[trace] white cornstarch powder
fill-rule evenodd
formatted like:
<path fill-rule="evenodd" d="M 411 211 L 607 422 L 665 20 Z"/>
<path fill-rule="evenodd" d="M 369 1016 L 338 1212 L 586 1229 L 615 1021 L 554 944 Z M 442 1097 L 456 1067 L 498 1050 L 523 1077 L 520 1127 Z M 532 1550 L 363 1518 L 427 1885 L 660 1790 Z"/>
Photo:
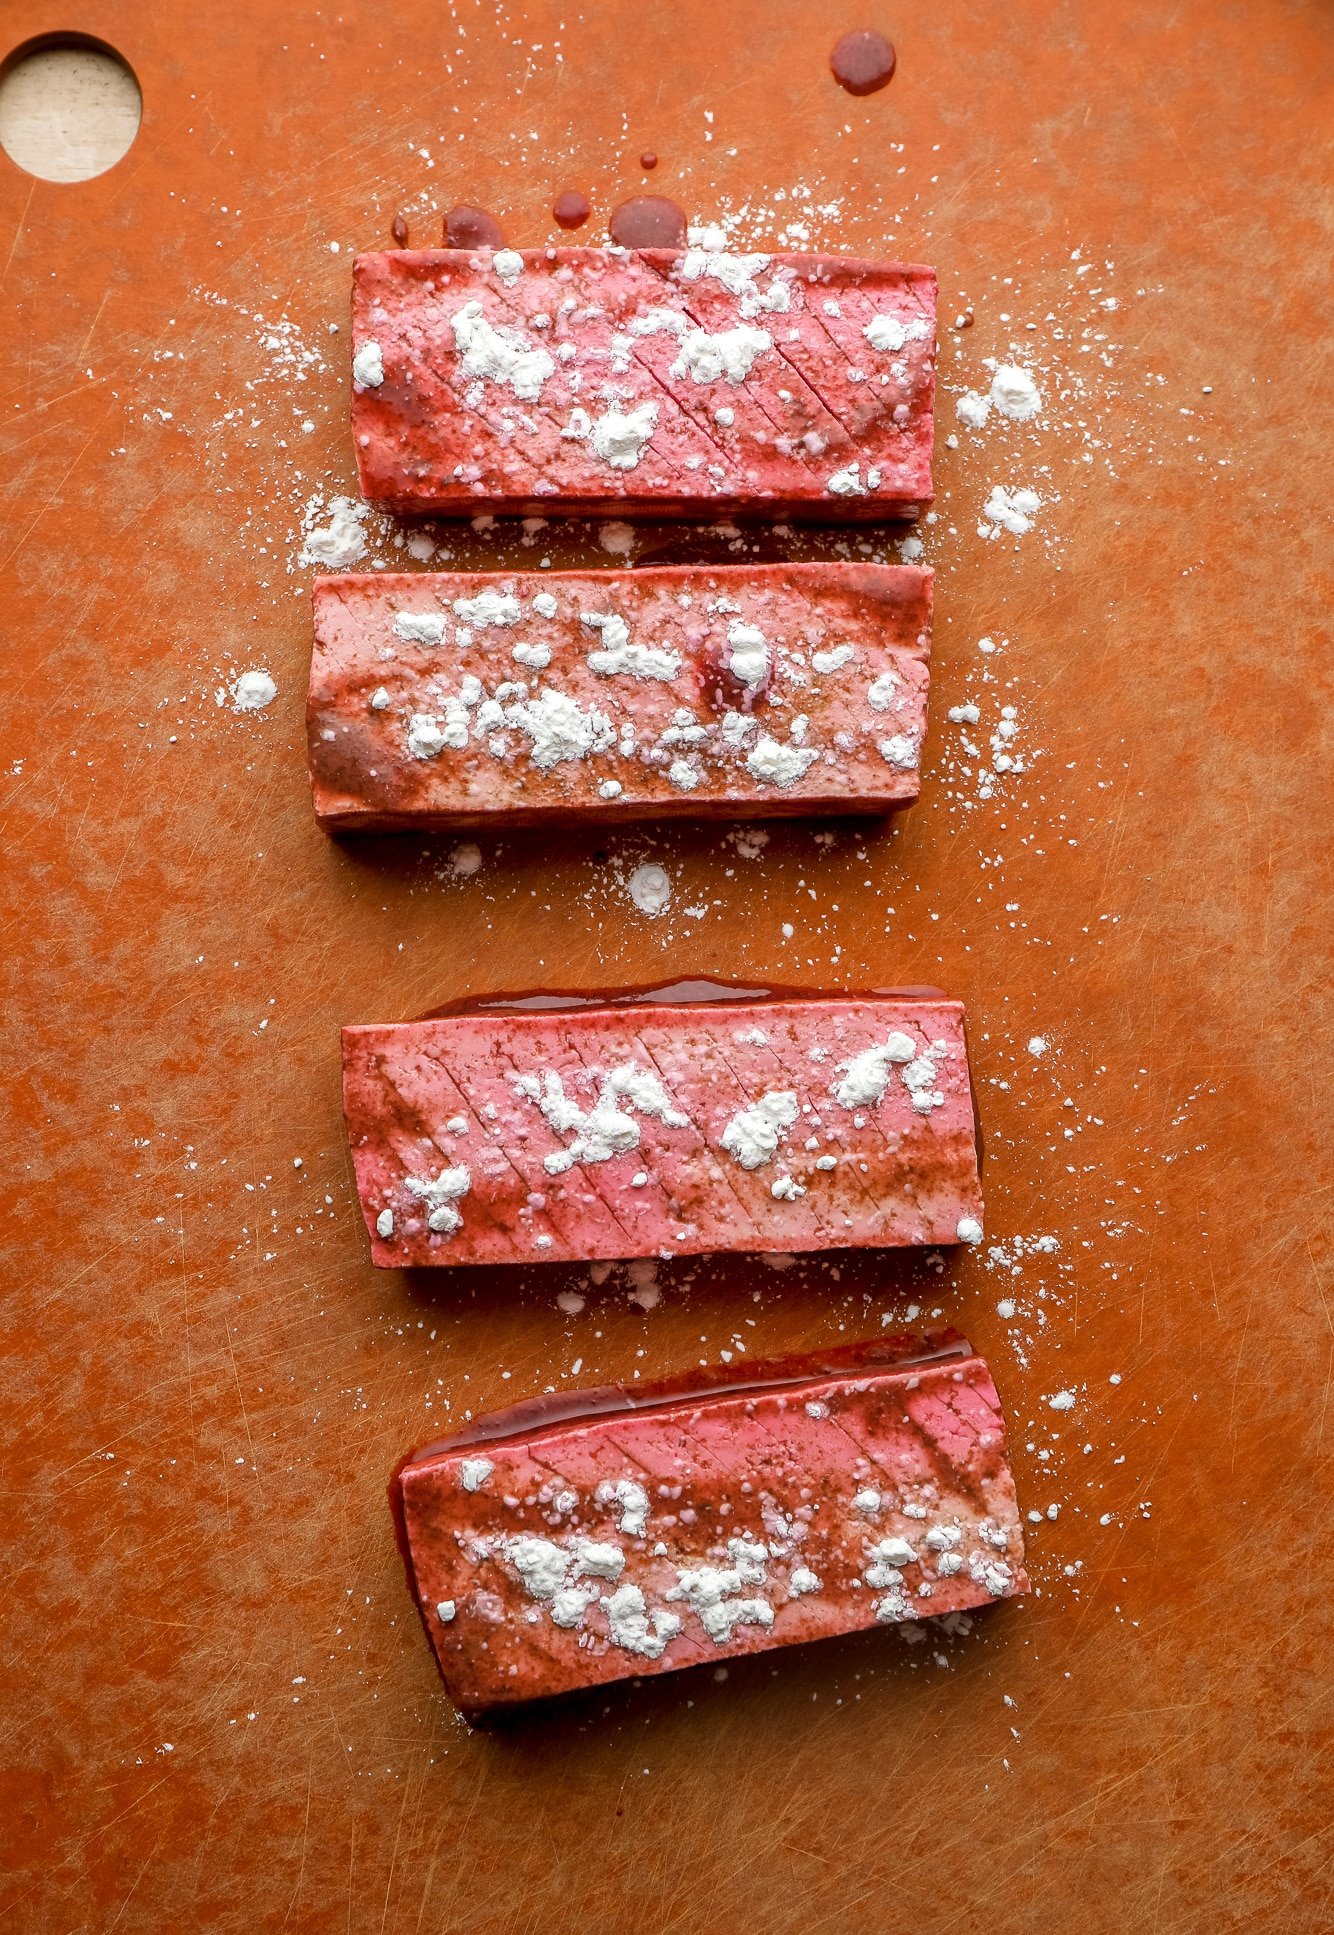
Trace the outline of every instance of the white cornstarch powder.
<path fill-rule="evenodd" d="M 432 1232 L 450 1234 L 463 1226 L 463 1217 L 453 1205 L 470 1191 L 472 1184 L 471 1173 L 465 1165 L 444 1168 L 434 1179 L 409 1176 L 404 1179 L 404 1187 L 427 1207 L 427 1225 Z"/>
<path fill-rule="evenodd" d="M 644 448 L 650 440 L 657 422 L 658 405 L 650 400 L 625 413 L 614 407 L 593 422 L 587 434 L 597 455 L 614 468 L 629 470 L 637 466 Z"/>
<path fill-rule="evenodd" d="M 487 588 L 473 597 L 462 597 L 454 601 L 453 608 L 457 616 L 467 624 L 478 628 L 495 627 L 512 627 L 520 622 L 522 611 L 518 598 L 511 592 L 499 591 Z"/>
<path fill-rule="evenodd" d="M 555 1134 L 574 1136 L 564 1149 L 546 1154 L 542 1166 L 549 1175 L 563 1174 L 575 1165 L 604 1163 L 639 1146 L 641 1129 L 631 1110 L 660 1119 L 667 1128 L 689 1127 L 689 1119 L 674 1108 L 656 1073 L 627 1063 L 602 1077 L 596 1101 L 587 1111 L 565 1091 L 562 1077 L 554 1071 L 510 1076 L 517 1093 L 534 1102 Z"/>
<path fill-rule="evenodd" d="M 1008 488 L 998 485 L 993 487 L 982 512 L 982 521 L 978 527 L 979 536 L 995 537 L 1001 529 L 1019 537 L 1031 530 L 1034 518 L 1042 503 L 1038 493 L 1027 487 Z"/>
<path fill-rule="evenodd" d="M 450 319 L 463 373 L 470 377 L 508 387 L 519 400 L 533 402 L 539 400 L 544 385 L 555 369 L 553 358 L 544 348 L 531 345 L 521 331 L 509 327 L 497 329 L 485 319 L 480 302 L 475 300 L 463 305 Z"/>
<path fill-rule="evenodd" d="M 729 669 L 738 681 L 753 689 L 763 682 L 769 667 L 769 650 L 764 634 L 755 627 L 733 619 L 728 625 Z"/>
<path fill-rule="evenodd" d="M 644 863 L 632 873 L 627 883 L 627 889 L 632 900 L 639 910 L 650 917 L 656 917 L 666 910 L 672 898 L 672 883 L 664 868 L 655 863 Z"/>
<path fill-rule="evenodd" d="M 755 1104 L 737 1112 L 725 1126 L 720 1139 L 721 1145 L 745 1169 L 752 1170 L 770 1161 L 785 1133 L 797 1118 L 799 1108 L 797 1094 L 792 1091 L 771 1091 L 762 1096 Z"/>
<path fill-rule="evenodd" d="M 1006 417 L 1019 422 L 1029 421 L 1041 412 L 1043 401 L 1040 391 L 1029 373 L 1018 365 L 1001 365 L 995 370 L 990 392 L 990 402 Z"/>
<path fill-rule="evenodd" d="M 911 1037 L 900 1031 L 893 1031 L 883 1044 L 873 1046 L 840 1066 L 843 1079 L 836 1084 L 833 1092 L 839 1103 L 846 1108 L 878 1106 L 882 1101 L 894 1067 L 911 1064 L 916 1054 L 916 1045 Z"/>
<path fill-rule="evenodd" d="M 277 695 L 277 685 L 267 670 L 255 669 L 242 673 L 233 683 L 230 689 L 234 708 L 237 712 L 258 711 L 268 706 Z"/>
<path fill-rule="evenodd" d="M 412 714 L 409 720 L 406 748 L 410 756 L 419 760 L 431 759 L 439 755 L 447 743 L 445 732 L 441 729 L 437 716 L 429 714 Z"/>
<path fill-rule="evenodd" d="M 680 1631 L 682 1622 L 677 1615 L 657 1608 L 649 1618 L 643 1592 L 638 1586 L 627 1584 L 620 1587 L 603 1602 L 611 1641 L 623 1649 L 650 1659 L 660 1658 L 669 1640 Z"/>
<path fill-rule="evenodd" d="M 710 334 L 697 328 L 687 328 L 681 339 L 681 347 L 669 373 L 677 379 L 688 375 L 697 385 L 724 379 L 735 385 L 745 380 L 758 357 L 772 347 L 772 339 L 767 332 L 744 323 L 730 330 Z"/>
<path fill-rule="evenodd" d="M 642 645 L 630 641 L 628 624 L 620 614 L 585 612 L 580 614 L 582 624 L 601 633 L 601 647 L 588 654 L 588 663 L 595 672 L 608 677 L 620 675 L 667 682 L 675 679 L 681 670 L 683 662 L 680 653 L 674 650 Z"/>
<path fill-rule="evenodd" d="M 545 771 L 562 762 L 585 758 L 592 753 L 604 751 L 614 743 L 616 734 L 612 721 L 596 707 L 582 708 L 571 696 L 546 687 L 536 699 L 509 704 L 505 709 L 505 719 L 530 739 L 533 763 Z"/>
<path fill-rule="evenodd" d="M 819 756 L 818 751 L 783 744 L 766 735 L 759 740 L 747 757 L 746 766 L 754 777 L 783 788 L 789 787 L 802 777 L 808 768 Z"/>
<path fill-rule="evenodd" d="M 447 621 L 441 613 L 397 612 L 393 618 L 392 629 L 395 635 L 405 642 L 421 643 L 438 646 L 444 642 Z"/>
<path fill-rule="evenodd" d="M 378 387 L 385 381 L 381 346 L 376 340 L 368 340 L 360 346 L 353 359 L 352 374 L 354 382 L 363 389 Z"/>
<path fill-rule="evenodd" d="M 919 318 L 905 324 L 895 316 L 884 314 L 873 317 L 863 330 L 863 335 L 871 348 L 879 352 L 896 353 L 902 350 L 910 340 L 921 340 L 929 334 L 927 324 Z"/>
<path fill-rule="evenodd" d="M 306 529 L 301 561 L 338 570 L 359 562 L 366 555 L 367 547 L 363 526 L 370 513 L 370 505 L 340 495 L 330 500 L 327 507 L 328 525 Z M 316 496 L 307 506 L 306 523 L 312 522 L 320 500 Z"/>
<path fill-rule="evenodd" d="M 597 1486 L 595 1497 L 598 1503 L 609 1507 L 614 1506 L 620 1511 L 619 1528 L 624 1535 L 637 1538 L 645 1535 L 649 1510 L 649 1498 L 643 1487 L 636 1481 L 624 1478 L 613 1482 L 604 1481 Z"/>
<path fill-rule="evenodd" d="M 914 770 L 918 763 L 917 742 L 911 734 L 901 734 L 878 742 L 878 749 L 888 765 L 897 770 Z"/>

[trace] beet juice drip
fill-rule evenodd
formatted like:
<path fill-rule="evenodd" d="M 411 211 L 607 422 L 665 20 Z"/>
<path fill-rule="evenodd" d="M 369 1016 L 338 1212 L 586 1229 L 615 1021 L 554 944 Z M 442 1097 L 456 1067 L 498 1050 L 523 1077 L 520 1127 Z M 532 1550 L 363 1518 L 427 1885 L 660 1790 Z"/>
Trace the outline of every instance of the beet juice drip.
<path fill-rule="evenodd" d="M 685 243 L 687 224 L 684 212 L 666 197 L 647 195 L 633 197 L 622 203 L 614 210 L 609 223 L 609 232 L 613 242 L 627 249 L 678 248 Z"/>
<path fill-rule="evenodd" d="M 895 72 L 896 56 L 892 44 L 876 30 L 854 30 L 841 36 L 830 54 L 830 67 L 835 79 L 850 93 L 861 96 L 874 92 L 886 85 Z"/>
<path fill-rule="evenodd" d="M 588 197 L 579 190 L 567 190 L 558 195 L 553 205 L 552 214 L 557 224 L 565 230 L 577 229 L 586 223 L 591 213 L 591 205 Z"/>
<path fill-rule="evenodd" d="M 444 228 L 444 246 L 451 249 L 470 250 L 484 247 L 503 248 L 506 242 L 505 234 L 498 220 L 486 210 L 462 203 L 450 209 L 445 217 Z"/>

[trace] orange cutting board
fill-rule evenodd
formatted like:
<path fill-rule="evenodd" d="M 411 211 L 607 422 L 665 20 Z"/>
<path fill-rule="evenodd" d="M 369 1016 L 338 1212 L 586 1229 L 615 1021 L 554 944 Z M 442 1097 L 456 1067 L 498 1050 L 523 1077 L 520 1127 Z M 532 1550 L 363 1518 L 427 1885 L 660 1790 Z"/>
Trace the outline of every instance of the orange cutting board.
<path fill-rule="evenodd" d="M 934 0 L 857 18 L 828 0 L 586 5 L 208 0 L 187 10 L 84 0 L 73 17 L 10 0 L 9 44 L 58 24 L 100 35 L 131 62 L 145 96 L 141 133 L 122 163 L 86 185 L 37 183 L 1 160 L 6 1054 L 2 1926 L 25 1931 L 672 1931 L 1283 1931 L 1329 1926 L 1327 1463 L 1328 899 L 1328 218 L 1330 16 L 1315 5 Z M 776 823 L 765 844 L 726 825 L 337 846 L 312 823 L 301 730 L 312 573 L 301 540 L 353 486 L 346 319 L 352 251 L 387 244 L 396 213 L 428 244 L 454 201 L 493 210 L 515 244 L 554 242 L 553 197 L 583 188 L 597 242 L 614 203 L 649 186 L 745 248 L 813 247 L 934 262 L 942 285 L 937 520 L 920 531 L 939 599 L 922 801 L 892 825 Z M 957 1323 L 990 1359 L 1010 1415 L 1036 1591 L 954 1637 L 883 1633 L 614 1693 L 496 1736 L 468 1734 L 444 1700 L 405 1590 L 383 1489 L 397 1457 L 469 1415 L 541 1391 L 876 1335 L 911 1315 Z M 967 1000 L 987 1154 L 988 1241 L 979 1252 L 669 1268 L 403 1277 L 370 1271 L 339 1115 L 339 1025 L 408 1017 L 466 993 L 705 976 L 830 988 L 935 983 Z M 898 553 L 899 532 L 764 539 L 548 529 L 436 532 L 450 567 Z M 1046 403 L 1036 424 L 960 422 L 957 396 L 989 387 L 988 358 L 1031 368 Z M 888 89 L 856 100 L 827 71 L 835 37 L 865 23 L 889 32 L 900 60 Z M 1039 496 L 1031 531 L 980 535 L 995 486 Z M 640 913 L 625 882 L 650 860 L 670 875 L 667 912 Z M 262 667 L 279 687 L 266 711 L 237 714 L 230 683 Z M 376 515 L 366 564 L 418 565 Z"/>

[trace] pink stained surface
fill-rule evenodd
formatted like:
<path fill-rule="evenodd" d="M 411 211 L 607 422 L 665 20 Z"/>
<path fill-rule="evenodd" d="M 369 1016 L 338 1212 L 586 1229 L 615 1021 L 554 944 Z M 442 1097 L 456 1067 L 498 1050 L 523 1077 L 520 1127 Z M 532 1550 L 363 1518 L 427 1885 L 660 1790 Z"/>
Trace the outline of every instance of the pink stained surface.
<path fill-rule="evenodd" d="M 812 1360 L 803 1382 L 800 1363 L 784 1362 L 782 1382 L 765 1389 L 761 1364 L 742 1388 L 656 1393 L 656 1403 L 555 1420 L 521 1429 L 490 1439 L 476 1426 L 465 1443 L 432 1446 L 403 1462 L 390 1493 L 413 1593 L 451 1698 L 471 1717 L 633 1675 L 662 1672 L 871 1627 L 958 1613 L 1027 1591 L 1022 1534 L 998 1397 L 987 1366 L 960 1341 L 953 1350 L 887 1367 Z"/>
<path fill-rule="evenodd" d="M 980 1238 L 980 1174 L 961 1004 L 942 998 L 832 997 L 452 1017 L 344 1030 L 344 1106 L 360 1199 L 376 1264 L 388 1267 L 643 1257 L 727 1250 L 803 1251 L 955 1242 Z M 644 1076 L 657 1086 L 635 1094 Z"/>
<path fill-rule="evenodd" d="M 754 255 L 743 278 L 706 250 L 628 252 L 565 247 L 505 252 L 376 251 L 356 257 L 353 298 L 353 356 L 377 346 L 381 380 L 353 384 L 352 426 L 363 493 L 388 509 L 469 516 L 488 511 L 669 516 L 762 513 L 837 522 L 914 515 L 931 500 L 936 281 L 931 269 L 832 256 Z"/>
<path fill-rule="evenodd" d="M 314 586 L 315 635 L 307 718 L 315 811 L 332 831 L 700 814 L 884 813 L 917 797 L 928 688 L 932 576 L 918 567 L 834 564 L 652 568 L 631 572 L 366 574 L 319 577 Z M 522 723 L 544 687 L 573 699 L 598 735 L 593 749 L 544 764 Z M 412 720 L 463 725 L 465 738 L 423 758 L 413 754 Z M 616 671 L 615 624 L 623 624 L 640 669 Z M 471 614 L 479 595 L 495 598 L 504 622 L 479 625 Z M 761 674 L 747 683 L 744 652 L 757 635 Z"/>

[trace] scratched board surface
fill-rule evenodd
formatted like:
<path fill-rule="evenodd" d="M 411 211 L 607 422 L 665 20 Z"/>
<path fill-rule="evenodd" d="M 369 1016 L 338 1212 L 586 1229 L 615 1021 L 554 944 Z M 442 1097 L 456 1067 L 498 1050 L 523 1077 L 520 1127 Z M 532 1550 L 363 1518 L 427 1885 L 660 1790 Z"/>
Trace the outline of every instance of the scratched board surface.
<path fill-rule="evenodd" d="M 1318 1275 L 1327 1260 L 1328 1086 L 1311 1051 L 1327 1024 L 1327 755 L 1318 691 L 1329 590 L 1326 336 L 1330 15 L 1316 5 L 935 0 L 857 18 L 831 0 L 576 5 L 202 0 L 188 11 L 86 0 L 76 19 L 10 0 L 6 43 L 76 24 L 124 53 L 145 95 L 141 133 L 121 164 L 86 185 L 38 183 L 3 161 L 5 978 L 4 1744 L 0 1754 L 0 1925 L 20 1930 L 784 1930 L 1287 1929 L 1328 1925 L 1330 1850 L 1316 1755 L 1330 1722 L 1321 1468 L 1332 1335 Z M 649 185 L 742 248 L 821 248 L 935 263 L 943 290 L 936 518 L 919 531 L 939 601 L 922 801 L 890 826 L 829 822 L 332 844 L 313 825 L 302 745 L 313 534 L 346 524 L 349 259 L 402 216 L 417 243 L 461 200 L 495 212 L 514 244 L 555 242 L 554 196 L 585 190 L 596 242 L 616 201 Z M 880 1334 L 912 1320 L 959 1323 L 990 1359 L 1010 1417 L 1036 1591 L 954 1635 L 880 1633 L 635 1688 L 497 1735 L 468 1734 L 444 1700 L 404 1587 L 383 1489 L 396 1458 L 471 1414 L 542 1391 Z M 819 987 L 936 983 L 967 1000 L 986 1147 L 987 1242 L 969 1254 L 469 1275 L 372 1273 L 339 1122 L 338 1029 L 501 988 L 610 986 L 705 974 Z M 786 538 L 501 528 L 428 534 L 448 568 L 566 567 L 700 556 L 902 556 L 902 530 Z M 830 80 L 831 43 L 859 24 L 882 25 L 900 54 L 891 86 L 858 100 Z M 999 362 L 1033 374 L 1042 414 L 966 421 Z M 366 567 L 423 568 L 390 519 L 365 519 Z M 629 890 L 642 866 L 662 867 L 671 898 L 649 915 Z M 262 669 L 278 687 L 266 709 L 237 710 L 234 681 Z M 1036 497 L 1027 531 L 1010 531 L 997 489 Z"/>

